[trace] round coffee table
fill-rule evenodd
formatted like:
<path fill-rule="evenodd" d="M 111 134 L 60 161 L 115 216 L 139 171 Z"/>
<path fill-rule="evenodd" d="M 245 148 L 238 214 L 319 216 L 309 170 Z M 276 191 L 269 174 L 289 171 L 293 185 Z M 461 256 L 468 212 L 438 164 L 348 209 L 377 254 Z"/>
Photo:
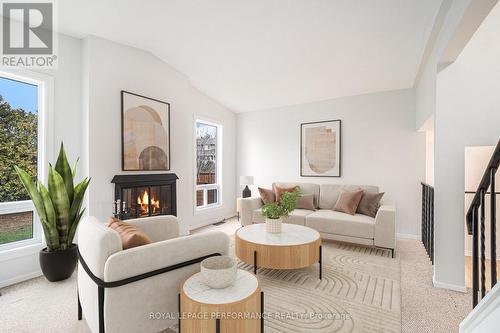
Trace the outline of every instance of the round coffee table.
<path fill-rule="evenodd" d="M 315 230 L 306 226 L 283 223 L 281 233 L 267 233 L 265 223 L 259 223 L 246 226 L 237 230 L 235 237 L 235 242 L 236 256 L 241 260 L 254 266 L 254 275 L 257 271 L 257 267 L 261 267 L 275 269 L 297 269 L 311 266 L 316 263 L 319 263 L 319 278 L 322 279 L 322 260 L 321 241 L 320 234 Z"/>
<path fill-rule="evenodd" d="M 188 278 L 181 287 L 179 298 L 179 333 L 204 332 L 224 332 L 231 333 L 235 332 L 250 333 L 263 332 L 263 315 L 264 295 L 260 288 L 257 278 L 249 272 L 238 269 L 237 278 L 234 284 L 226 288 L 220 289 L 213 289 L 203 283 L 201 273 L 197 273 Z"/>

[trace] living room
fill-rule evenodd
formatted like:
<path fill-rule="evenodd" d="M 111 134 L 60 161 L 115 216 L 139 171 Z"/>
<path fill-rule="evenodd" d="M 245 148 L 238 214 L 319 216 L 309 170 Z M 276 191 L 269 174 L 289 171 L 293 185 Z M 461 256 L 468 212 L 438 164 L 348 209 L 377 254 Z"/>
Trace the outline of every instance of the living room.
<path fill-rule="evenodd" d="M 51 6 L 20 7 L 15 1 L 2 1 L 3 27 L 9 26 L 10 38 L 4 32 L 0 84 L 2 127 L 0 213 L 0 332 L 495 332 L 499 329 L 496 277 L 496 200 L 494 188 L 499 159 L 499 106 L 500 7 L 495 0 L 359 1 L 156 1 L 146 4 L 136 1 L 40 1 Z M 21 49 L 23 29 L 43 45 L 50 34 L 50 53 Z M 38 12 L 49 35 L 24 22 L 20 10 Z M 209 319 L 195 316 L 202 311 Z"/>

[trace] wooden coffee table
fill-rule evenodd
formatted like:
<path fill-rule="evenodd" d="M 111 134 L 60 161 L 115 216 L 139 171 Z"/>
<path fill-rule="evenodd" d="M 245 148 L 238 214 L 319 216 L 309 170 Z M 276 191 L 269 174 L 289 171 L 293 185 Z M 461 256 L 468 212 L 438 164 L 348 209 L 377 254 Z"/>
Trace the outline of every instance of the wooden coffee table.
<path fill-rule="evenodd" d="M 319 263 L 319 278 L 322 279 L 322 255 L 320 234 L 315 230 L 306 226 L 283 223 L 281 233 L 267 233 L 265 223 L 259 223 L 246 226 L 237 230 L 235 237 L 236 256 L 241 260 L 254 266 L 254 275 L 257 271 L 257 267 L 261 267 L 275 269 L 297 269 L 311 266 L 316 263 Z"/>
<path fill-rule="evenodd" d="M 212 289 L 203 283 L 201 273 L 197 273 L 188 278 L 181 287 L 179 298 L 179 333 L 209 333 L 216 332 L 233 333 L 237 332 L 246 333 L 262 333 L 264 325 L 264 294 L 261 290 L 257 278 L 249 272 L 238 269 L 237 278 L 233 285 L 222 289 Z"/>

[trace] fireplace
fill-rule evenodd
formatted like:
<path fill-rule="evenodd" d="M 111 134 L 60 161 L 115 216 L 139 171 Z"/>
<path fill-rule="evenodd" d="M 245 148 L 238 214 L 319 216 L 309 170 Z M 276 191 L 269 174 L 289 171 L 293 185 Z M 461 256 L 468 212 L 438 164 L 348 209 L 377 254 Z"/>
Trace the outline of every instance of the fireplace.
<path fill-rule="evenodd" d="M 138 218 L 161 215 L 177 215 L 176 206 L 176 180 L 179 178 L 174 174 L 143 174 L 139 175 L 118 175 L 114 176 L 111 182 L 115 184 L 115 201 L 113 204 L 113 214 L 122 219 Z"/>

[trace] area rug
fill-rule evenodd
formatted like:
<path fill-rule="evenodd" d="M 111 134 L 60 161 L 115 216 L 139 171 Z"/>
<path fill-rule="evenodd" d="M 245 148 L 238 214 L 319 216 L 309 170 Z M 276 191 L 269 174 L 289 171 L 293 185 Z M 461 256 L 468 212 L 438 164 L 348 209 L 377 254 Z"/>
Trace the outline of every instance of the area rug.
<path fill-rule="evenodd" d="M 398 257 L 392 259 L 390 251 L 341 243 L 323 242 L 323 280 L 318 280 L 318 264 L 302 270 L 278 270 L 259 268 L 257 274 L 261 287 L 265 294 L 265 333 L 289 332 L 306 333 L 313 332 L 336 333 L 383 333 L 401 333 L 401 298 L 400 261 Z M 253 266 L 240 262 L 239 268 L 253 272 Z M 233 247 L 229 253 L 234 253 Z"/>

